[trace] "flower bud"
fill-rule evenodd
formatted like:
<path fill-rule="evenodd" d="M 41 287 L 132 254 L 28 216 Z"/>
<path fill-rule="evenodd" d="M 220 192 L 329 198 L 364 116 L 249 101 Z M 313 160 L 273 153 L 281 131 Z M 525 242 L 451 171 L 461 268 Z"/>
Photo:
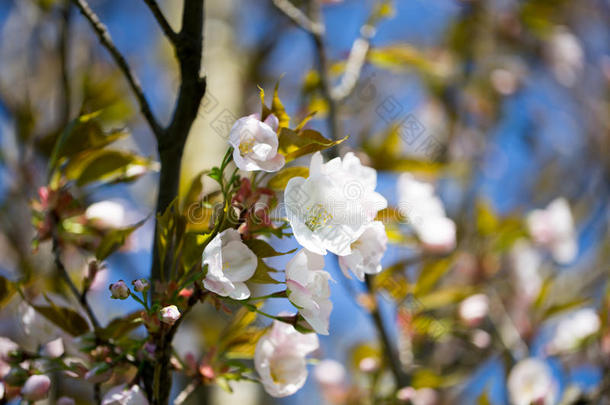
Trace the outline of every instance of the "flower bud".
<path fill-rule="evenodd" d="M 50 388 L 51 382 L 49 377 L 45 375 L 31 375 L 27 380 L 23 386 L 21 390 L 21 394 L 24 400 L 29 401 L 38 401 L 46 398 L 48 394 Z"/>
<path fill-rule="evenodd" d="M 145 279 L 137 279 L 132 282 L 135 291 L 138 292 L 144 292 L 148 290 L 150 286 L 150 283 Z"/>
<path fill-rule="evenodd" d="M 380 365 L 378 360 L 376 358 L 372 357 L 364 357 L 359 363 L 359 368 L 362 372 L 367 373 L 372 373 L 378 370 Z"/>
<path fill-rule="evenodd" d="M 119 281 L 110 285 L 109 288 L 112 294 L 112 298 L 115 299 L 119 299 L 123 300 L 128 298 L 130 294 L 130 290 L 126 284 L 123 280 L 119 280 Z"/>
<path fill-rule="evenodd" d="M 73 398 L 67 397 L 63 396 L 65 397 L 61 397 L 57 400 L 56 405 L 75 405 L 75 402 Z"/>
<path fill-rule="evenodd" d="M 164 323 L 169 324 L 167 325 L 172 325 L 179 319 L 181 315 L 179 310 L 178 309 L 175 305 L 170 305 L 165 307 L 160 310 L 160 320 Z"/>
<path fill-rule="evenodd" d="M 64 352 L 64 345 L 61 337 L 51 341 L 47 343 L 42 347 L 41 354 L 46 357 L 53 358 L 57 358 L 62 356 Z"/>

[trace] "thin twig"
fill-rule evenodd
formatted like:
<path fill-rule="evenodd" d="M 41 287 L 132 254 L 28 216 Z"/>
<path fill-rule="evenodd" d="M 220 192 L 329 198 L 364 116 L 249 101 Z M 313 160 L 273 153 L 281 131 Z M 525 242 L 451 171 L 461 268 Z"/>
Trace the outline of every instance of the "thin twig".
<path fill-rule="evenodd" d="M 324 30 L 324 26 L 318 22 L 313 21 L 302 11 L 288 0 L 273 0 L 273 4 L 296 24 L 308 33 L 312 33 L 323 34 Z"/>
<path fill-rule="evenodd" d="M 197 380 L 193 380 L 181 391 L 175 399 L 174 401 L 174 405 L 182 405 L 190 396 L 201 384 L 201 382 Z"/>
<path fill-rule="evenodd" d="M 163 129 L 157 121 L 153 114 L 151 109 L 146 99 L 139 81 L 130 67 L 126 60 L 114 44 L 108 30 L 88 4 L 86 0 L 72 0 L 82 14 L 88 21 L 96 33 L 103 46 L 107 49 L 126 78 L 140 106 L 141 111 L 158 140 L 163 135 Z"/>
<path fill-rule="evenodd" d="M 60 69 L 62 89 L 61 116 L 61 127 L 65 126 L 70 121 L 71 93 L 71 88 L 69 76 L 69 59 L 70 55 L 69 50 L 71 19 L 71 7 L 70 0 L 66 0 L 61 11 L 62 18 L 60 30 L 59 47 Z"/>
<path fill-rule="evenodd" d="M 153 14 L 163 32 L 170 42 L 176 43 L 178 35 L 172 28 L 163 14 L 155 0 L 143 0 L 147 5 Z"/>
<path fill-rule="evenodd" d="M 374 299 L 374 307 L 370 312 L 381 340 L 386 358 L 389 364 L 396 383 L 399 387 L 403 387 L 409 385 L 409 378 L 403 371 L 399 359 L 394 350 L 385 327 L 378 307 L 379 303 L 372 286 L 372 278 L 368 273 L 365 277 L 365 284 L 369 295 Z"/>
<path fill-rule="evenodd" d="M 95 330 L 100 329 L 100 324 L 87 300 L 86 295 L 82 294 L 81 293 L 72 281 L 61 259 L 61 251 L 59 239 L 55 230 L 52 231 L 52 248 L 55 263 L 60 275 L 71 291 L 74 296 L 81 305 L 87 314 L 91 323 Z M 54 221 L 53 230 L 58 222 L 59 221 Z"/>

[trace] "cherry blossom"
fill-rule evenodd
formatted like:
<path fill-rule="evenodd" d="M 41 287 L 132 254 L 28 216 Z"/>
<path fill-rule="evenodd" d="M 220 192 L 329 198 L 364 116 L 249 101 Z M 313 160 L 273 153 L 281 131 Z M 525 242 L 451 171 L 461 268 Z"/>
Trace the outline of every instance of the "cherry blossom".
<path fill-rule="evenodd" d="M 286 264 L 286 280 L 288 297 L 292 303 L 298 307 L 301 314 L 318 334 L 328 335 L 329 320 L 332 309 L 332 303 L 330 299 L 329 279 L 331 278 L 329 273 L 323 270 L 324 264 L 324 257 L 306 250 L 302 249 Z"/>
<path fill-rule="evenodd" d="M 339 265 L 346 277 L 350 278 L 348 270 L 351 270 L 358 280 L 363 281 L 365 274 L 376 274 L 382 271 L 381 260 L 387 248 L 387 244 L 388 240 L 383 223 L 375 221 L 368 226 L 360 237 L 356 241 L 351 244 L 351 251 L 353 252 L 348 255 L 339 257 Z"/>
<path fill-rule="evenodd" d="M 512 405 L 527 405 L 534 404 L 547 405 L 554 404 L 557 393 L 557 385 L 553 378 L 552 372 L 548 364 L 542 360 L 534 358 L 527 358 L 517 363 L 510 372 L 507 382 L 507 387 Z"/>
<path fill-rule="evenodd" d="M 245 282 L 252 277 L 256 269 L 258 261 L 256 255 L 242 242 L 240 233 L 233 229 L 227 229 L 216 236 L 205 248 L 203 254 L 203 264 L 207 265 L 208 270 L 204 282 L 205 288 L 221 296 L 228 296 L 234 299 L 241 300 L 248 298 L 250 295 L 250 291 Z"/>
<path fill-rule="evenodd" d="M 387 207 L 387 200 L 380 194 L 376 192 L 376 171 L 361 164 L 360 160 L 351 151 L 342 158 L 337 157 L 324 164 L 321 153 L 317 152 L 312 156 L 308 178 L 294 177 L 288 183 L 284 193 L 287 216 L 296 239 L 302 246 L 314 253 L 325 255 L 327 250 L 340 256 L 350 255 L 351 251 L 351 244 L 356 241 L 373 221 L 378 211 Z"/>
<path fill-rule="evenodd" d="M 565 264 L 572 261 L 576 258 L 578 251 L 578 246 L 575 232 L 573 219 L 569 204 L 565 198 L 557 198 L 550 203 L 546 209 L 541 209 L 533 210 L 527 217 L 527 223 L 530 234 L 536 243 L 549 249 L 554 260 L 561 264 Z"/>
<path fill-rule="evenodd" d="M 254 360 L 255 366 L 265 389 L 272 397 L 285 397 L 293 394 L 302 388 L 307 378 L 306 355 L 316 350 L 319 346 L 318 337 L 314 333 L 304 334 L 300 333 L 291 325 L 275 320 L 270 330 L 259 339 L 256 347 Z"/>
<path fill-rule="evenodd" d="M 459 305 L 458 311 L 461 319 L 469 326 L 474 326 L 480 323 L 489 311 L 489 298 L 484 294 L 474 294 L 463 300 Z"/>
<path fill-rule="evenodd" d="M 442 202 L 439 197 L 435 194 L 433 186 L 430 184 L 416 180 L 410 173 L 404 173 L 399 177 L 398 184 L 398 192 L 399 206 L 402 212 L 406 214 L 415 232 L 421 241 L 424 249 L 431 252 L 438 253 L 446 253 L 454 249 L 456 245 L 456 227 L 454 222 L 446 216 L 445 210 Z"/>
<path fill-rule="evenodd" d="M 128 298 L 130 295 L 130 291 L 128 287 L 124 281 L 122 280 L 117 281 L 119 282 L 113 283 L 109 286 L 109 290 L 111 291 L 111 298 L 123 300 Z"/>
<path fill-rule="evenodd" d="M 572 312 L 562 317 L 557 323 L 554 334 L 548 346 L 548 350 L 553 353 L 564 352 L 575 349 L 582 340 L 594 334 L 599 331 L 601 324 L 600 318 L 593 308 L 583 308 Z"/>
<path fill-rule="evenodd" d="M 160 316 L 160 320 L 164 323 L 171 325 L 172 325 L 180 318 L 181 314 L 177 307 L 174 305 L 170 305 L 163 308 L 159 311 Z"/>
<path fill-rule="evenodd" d="M 247 171 L 253 171 L 260 170 L 268 172 L 274 172 L 279 170 L 285 165 L 285 160 L 284 156 L 278 153 L 278 136 L 276 132 L 279 124 L 278 120 L 272 113 L 262 122 L 257 115 L 253 114 L 246 117 L 241 118 L 236 121 L 231 130 L 229 136 L 229 142 L 234 149 L 233 156 L 233 160 L 239 169 Z"/>
<path fill-rule="evenodd" d="M 48 394 L 51 384 L 50 378 L 45 375 L 31 375 L 26 381 L 21 390 L 21 396 L 27 401 L 38 401 L 46 398 Z"/>

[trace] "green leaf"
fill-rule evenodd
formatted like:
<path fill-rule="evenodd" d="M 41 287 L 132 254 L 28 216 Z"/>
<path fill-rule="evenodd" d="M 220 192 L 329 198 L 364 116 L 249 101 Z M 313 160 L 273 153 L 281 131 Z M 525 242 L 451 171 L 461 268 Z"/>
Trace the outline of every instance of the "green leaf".
<path fill-rule="evenodd" d="M 278 273 L 279 271 L 269 266 L 260 258 L 258 258 L 258 265 L 254 275 L 247 281 L 260 284 L 281 284 L 283 283 L 271 277 L 270 273 Z"/>
<path fill-rule="evenodd" d="M 590 302 L 590 298 L 577 298 L 561 303 L 552 305 L 545 310 L 542 317 L 543 319 L 547 319 L 551 317 L 567 311 L 570 311 L 583 306 Z"/>
<path fill-rule="evenodd" d="M 296 166 L 298 167 L 291 167 L 285 168 L 280 171 L 270 179 L 268 183 L 268 187 L 274 190 L 284 190 L 289 180 L 294 177 L 303 177 L 307 178 L 309 175 L 309 167 Z"/>
<path fill-rule="evenodd" d="M 105 234 L 96 250 L 96 259 L 100 261 L 104 260 L 118 249 L 125 244 L 125 242 L 129 235 L 147 221 L 145 219 L 135 224 L 124 228 L 111 230 Z"/>
<path fill-rule="evenodd" d="M 468 296 L 472 294 L 473 288 L 466 286 L 452 286 L 436 290 L 427 294 L 418 297 L 418 302 L 423 310 L 429 310 L 436 309 L 459 302 Z"/>
<path fill-rule="evenodd" d="M 448 258 L 428 260 L 424 263 L 421 269 L 414 291 L 414 295 L 417 296 L 430 292 L 444 275 L 451 269 L 452 257 L 446 257 Z"/>
<path fill-rule="evenodd" d="M 97 335 L 104 340 L 118 339 L 124 336 L 142 324 L 141 311 L 136 311 L 124 317 L 114 319 L 104 328 L 102 328 L 97 331 Z"/>
<path fill-rule="evenodd" d="M 486 200 L 480 199 L 476 203 L 476 220 L 477 228 L 480 234 L 484 236 L 490 235 L 495 233 L 499 226 L 500 222 L 490 202 Z"/>
<path fill-rule="evenodd" d="M 278 118 L 279 122 L 279 129 L 284 128 L 288 128 L 290 120 L 290 118 L 287 113 L 279 97 L 278 93 L 279 85 L 279 80 L 275 86 L 271 109 L 272 113 Z"/>
<path fill-rule="evenodd" d="M 0 276 L 0 308 L 3 308 L 6 303 L 10 300 L 16 291 L 16 287 L 14 283 L 3 276 Z"/>
<path fill-rule="evenodd" d="M 79 153 L 88 150 L 99 149 L 127 135 L 125 131 L 113 131 L 107 134 L 103 131 L 99 122 L 95 120 L 101 113 L 101 110 L 93 113 L 80 116 L 69 123 L 59 137 L 56 142 L 49 161 L 49 169 L 54 169 L 61 161 L 74 156 Z"/>
<path fill-rule="evenodd" d="M 200 201 L 200 197 L 203 190 L 202 176 L 208 172 L 207 170 L 203 170 L 193 177 L 193 178 L 186 193 L 184 195 L 182 201 L 182 205 L 183 210 L 187 209 L 191 204 L 196 203 Z"/>
<path fill-rule="evenodd" d="M 286 252 L 280 252 L 276 251 L 273 247 L 266 242 L 260 239 L 251 239 L 243 241 L 248 247 L 251 250 L 260 258 L 264 258 L 271 257 L 280 256 L 292 253 L 296 251 L 296 248 Z"/>
<path fill-rule="evenodd" d="M 287 162 L 308 154 L 324 150 L 341 143 L 347 139 L 347 136 L 337 141 L 333 141 L 323 137 L 319 132 L 309 129 L 302 130 L 298 133 L 287 128 L 282 128 L 279 134 L 279 150 L 285 157 Z"/>
<path fill-rule="evenodd" d="M 89 325 L 85 319 L 78 313 L 70 308 L 58 306 L 51 301 L 48 297 L 45 297 L 50 306 L 35 305 L 31 305 L 37 312 L 58 327 L 74 337 L 79 336 L 89 331 Z"/>
<path fill-rule="evenodd" d="M 149 160 L 128 152 L 105 149 L 101 149 L 85 153 L 84 156 L 78 156 L 69 162 L 65 170 L 65 175 L 68 180 L 75 180 L 77 185 L 81 187 L 94 182 L 108 182 L 131 181 L 138 177 L 152 167 L 152 162 Z M 133 175 L 132 172 L 134 168 L 138 169 Z"/>

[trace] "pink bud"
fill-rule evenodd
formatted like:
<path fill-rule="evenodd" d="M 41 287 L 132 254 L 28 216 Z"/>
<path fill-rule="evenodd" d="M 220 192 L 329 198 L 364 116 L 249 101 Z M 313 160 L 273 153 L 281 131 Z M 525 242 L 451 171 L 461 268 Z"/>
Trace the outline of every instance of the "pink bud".
<path fill-rule="evenodd" d="M 138 292 L 143 292 L 149 289 L 150 285 L 150 283 L 145 279 L 137 279 L 132 282 L 135 291 Z"/>
<path fill-rule="evenodd" d="M 171 305 L 165 307 L 160 310 L 160 320 L 165 323 L 171 325 L 172 325 L 179 319 L 181 315 L 178 309 L 175 305 Z"/>
<path fill-rule="evenodd" d="M 75 405 L 75 403 L 74 399 L 67 397 L 63 396 L 65 397 L 61 397 L 57 400 L 56 405 Z"/>
<path fill-rule="evenodd" d="M 364 357 L 359 363 L 359 369 L 363 372 L 367 373 L 371 373 L 377 371 L 379 368 L 379 361 L 376 359 L 372 357 Z"/>
<path fill-rule="evenodd" d="M 123 280 L 119 280 L 118 282 L 111 284 L 109 288 L 112 294 L 112 298 L 115 299 L 119 299 L 123 300 L 129 297 L 130 293 L 130 291 L 128 287 L 124 281 Z"/>
<path fill-rule="evenodd" d="M 36 401 L 44 399 L 47 397 L 51 382 L 48 376 L 44 375 L 31 375 L 27 380 L 21 390 L 21 394 L 23 398 L 27 401 Z"/>

